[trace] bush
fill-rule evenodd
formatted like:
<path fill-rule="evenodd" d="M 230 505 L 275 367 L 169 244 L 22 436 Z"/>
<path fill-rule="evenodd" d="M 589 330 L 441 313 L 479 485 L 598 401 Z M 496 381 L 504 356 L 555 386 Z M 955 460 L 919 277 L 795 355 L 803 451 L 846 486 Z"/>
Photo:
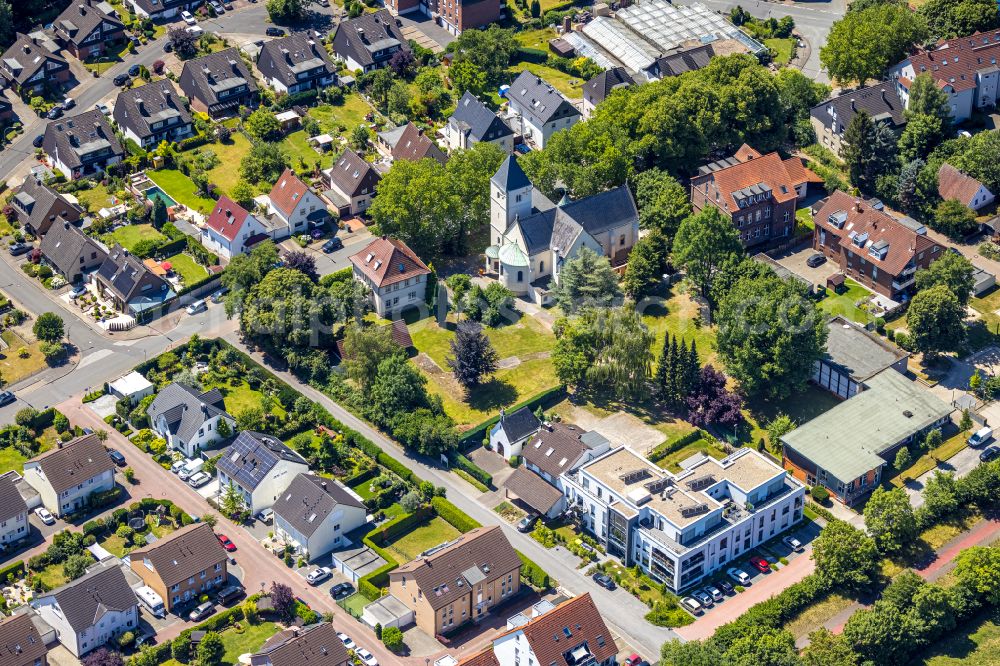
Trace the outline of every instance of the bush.
<path fill-rule="evenodd" d="M 487 487 L 492 487 L 493 480 L 491 475 L 460 453 L 456 453 L 451 460 L 452 465 L 465 472 Z"/>
<path fill-rule="evenodd" d="M 470 517 L 460 510 L 448 500 L 443 497 L 434 497 L 431 501 L 436 514 L 464 534 L 482 525 Z"/>
<path fill-rule="evenodd" d="M 815 501 L 821 504 L 825 503 L 829 499 L 830 495 L 829 491 L 823 486 L 816 484 L 810 490 L 810 494 Z"/>
<path fill-rule="evenodd" d="M 388 627 L 383 629 L 381 638 L 386 648 L 395 653 L 400 651 L 403 646 L 403 632 L 397 627 Z"/>
<path fill-rule="evenodd" d="M 518 550 L 518 555 L 522 562 L 521 575 L 521 579 L 536 589 L 545 590 L 555 586 L 555 584 L 544 570 Z"/>

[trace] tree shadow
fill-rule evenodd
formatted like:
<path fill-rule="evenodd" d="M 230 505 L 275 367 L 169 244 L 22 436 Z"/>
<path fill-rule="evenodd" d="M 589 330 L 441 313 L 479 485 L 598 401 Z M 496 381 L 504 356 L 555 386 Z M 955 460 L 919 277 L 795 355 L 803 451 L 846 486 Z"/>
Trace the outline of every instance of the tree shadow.
<path fill-rule="evenodd" d="M 511 384 L 496 378 L 493 378 L 468 392 L 467 401 L 470 407 L 479 411 L 492 411 L 514 403 L 517 398 L 516 388 Z"/>

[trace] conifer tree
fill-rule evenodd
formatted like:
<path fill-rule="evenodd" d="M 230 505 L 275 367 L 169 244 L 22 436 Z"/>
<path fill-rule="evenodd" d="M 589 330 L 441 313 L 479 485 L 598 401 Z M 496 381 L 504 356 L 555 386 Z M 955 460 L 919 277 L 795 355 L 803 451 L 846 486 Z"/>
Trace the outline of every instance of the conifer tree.
<path fill-rule="evenodd" d="M 670 355 L 670 341 L 671 337 L 669 333 L 666 333 L 654 377 L 654 389 L 661 397 L 665 397 L 665 388 L 669 365 Z"/>

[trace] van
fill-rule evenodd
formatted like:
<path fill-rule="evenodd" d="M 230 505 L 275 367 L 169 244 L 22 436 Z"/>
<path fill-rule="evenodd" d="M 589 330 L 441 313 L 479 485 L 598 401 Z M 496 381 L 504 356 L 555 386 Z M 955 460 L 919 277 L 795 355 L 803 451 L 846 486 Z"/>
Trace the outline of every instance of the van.
<path fill-rule="evenodd" d="M 187 463 L 187 461 L 183 459 L 179 459 L 174 462 L 171 466 L 171 470 L 174 474 L 178 474 L 184 467 Z"/>
<path fill-rule="evenodd" d="M 975 448 L 983 445 L 991 439 L 993 435 L 993 429 L 987 426 L 978 430 L 968 438 L 967 442 L 969 446 Z"/>
<path fill-rule="evenodd" d="M 198 300 L 190 304 L 186 309 L 187 314 L 193 315 L 206 310 L 207 308 L 207 303 L 203 300 Z"/>
<path fill-rule="evenodd" d="M 212 294 L 211 299 L 214 303 L 221 303 L 224 299 L 229 290 L 229 287 L 223 287 L 218 290 Z"/>
<path fill-rule="evenodd" d="M 236 599 L 240 598 L 243 593 L 243 589 L 238 586 L 227 586 L 217 593 L 215 598 L 217 603 L 221 605 L 225 605 Z"/>
<path fill-rule="evenodd" d="M 141 586 L 135 590 L 136 595 L 140 603 L 151 613 L 156 617 L 161 618 L 165 617 L 166 613 L 163 601 L 159 594 L 149 586 Z"/>
<path fill-rule="evenodd" d="M 183 466 L 178 475 L 181 480 L 186 480 L 188 479 L 197 472 L 201 471 L 205 462 L 203 458 L 195 458 L 190 460 Z"/>

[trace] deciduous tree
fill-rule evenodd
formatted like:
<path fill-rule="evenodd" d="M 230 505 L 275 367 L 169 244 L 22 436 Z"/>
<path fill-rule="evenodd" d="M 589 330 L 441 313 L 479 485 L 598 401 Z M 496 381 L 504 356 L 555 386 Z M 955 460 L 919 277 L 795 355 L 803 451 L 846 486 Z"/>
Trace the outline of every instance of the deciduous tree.
<path fill-rule="evenodd" d="M 816 573 L 829 585 L 843 585 L 848 588 L 861 589 L 868 587 L 876 573 L 880 557 L 876 543 L 873 539 L 860 530 L 841 520 L 834 520 L 826 525 L 814 542 L 813 555 L 816 562 Z"/>
<path fill-rule="evenodd" d="M 970 261 L 962 255 L 951 252 L 944 252 L 942 256 L 931 264 L 928 268 L 918 270 L 915 276 L 915 283 L 918 291 L 930 288 L 940 284 L 945 285 L 956 297 L 961 305 L 967 305 L 974 285 L 973 273 L 974 269 Z"/>
<path fill-rule="evenodd" d="M 38 316 L 33 326 L 32 330 L 36 338 L 44 342 L 48 342 L 53 343 L 62 341 L 65 335 L 64 324 L 62 318 L 58 315 L 52 312 L 45 312 Z"/>
<path fill-rule="evenodd" d="M 713 278 L 720 267 L 727 259 L 740 256 L 742 249 L 738 234 L 731 221 L 723 216 L 719 210 L 711 205 L 700 212 L 684 219 L 679 226 L 673 245 L 673 263 L 685 271 L 688 278 L 696 284 L 704 297 L 710 297 Z"/>
<path fill-rule="evenodd" d="M 833 24 L 825 45 L 820 49 L 820 61 L 832 78 L 843 84 L 855 82 L 864 83 L 870 79 L 879 79 L 890 65 L 902 60 L 912 46 L 926 38 L 928 33 L 925 22 L 902 4 L 876 4 L 860 11 L 850 12 Z"/>
<path fill-rule="evenodd" d="M 932 355 L 945 351 L 949 351 L 960 345 L 965 335 L 963 320 L 965 312 L 958 299 L 945 284 L 939 284 L 917 293 L 911 301 L 907 316 L 907 325 L 914 348 L 926 354 Z"/>
<path fill-rule="evenodd" d="M 403 355 L 402 351 L 392 338 L 388 327 L 352 324 L 346 327 L 343 345 L 344 353 L 343 361 L 347 376 L 358 384 L 365 393 L 369 391 L 376 377 L 379 365 L 388 358 Z"/>
<path fill-rule="evenodd" d="M 636 200 L 641 228 L 661 232 L 669 245 L 672 241 L 682 221 L 691 215 L 692 210 L 687 190 L 682 186 L 667 172 L 657 168 L 653 168 L 642 172 L 635 178 Z"/>
<path fill-rule="evenodd" d="M 867 530 L 882 552 L 889 553 L 896 552 L 907 546 L 916 538 L 918 531 L 916 519 L 906 491 L 900 487 L 888 491 L 879 486 L 872 494 L 865 505 L 863 513 Z"/>

